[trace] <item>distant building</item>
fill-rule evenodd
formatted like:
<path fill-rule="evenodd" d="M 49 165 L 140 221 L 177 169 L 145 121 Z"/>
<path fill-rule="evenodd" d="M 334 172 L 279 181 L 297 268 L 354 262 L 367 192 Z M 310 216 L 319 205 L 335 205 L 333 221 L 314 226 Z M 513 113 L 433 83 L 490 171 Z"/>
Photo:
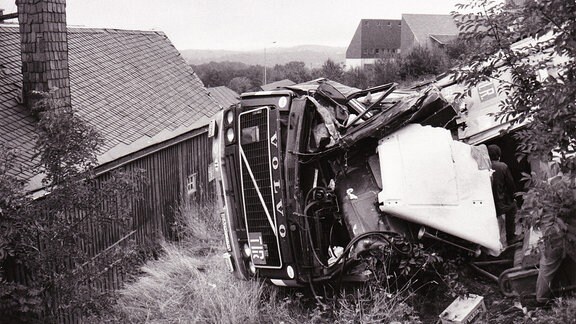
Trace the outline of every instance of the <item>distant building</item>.
<path fill-rule="evenodd" d="M 275 89 L 293 85 L 296 84 L 296 83 L 291 80 L 287 79 L 283 79 L 283 80 L 276 81 L 260 86 L 261 90 L 265 91 L 269 91 Z"/>
<path fill-rule="evenodd" d="M 401 53 L 406 54 L 410 52 L 413 47 L 418 46 L 430 48 L 437 47 L 441 48 L 458 37 L 459 31 L 451 15 L 419 14 L 402 14 L 402 20 L 401 43 Z"/>
<path fill-rule="evenodd" d="M 401 30 L 402 20 L 370 19 L 362 19 L 359 24 L 355 33 L 346 52 L 346 68 L 349 69 L 357 67 L 365 67 L 368 65 L 372 65 L 380 58 L 387 55 L 400 52 L 401 44 Z"/>
<path fill-rule="evenodd" d="M 233 90 L 225 86 L 219 86 L 217 87 L 213 87 L 207 88 L 210 94 L 222 108 L 227 108 L 235 104 L 239 103 L 239 94 Z"/>
<path fill-rule="evenodd" d="M 415 14 L 403 14 L 401 20 L 365 19 L 361 20 L 346 52 L 346 69 L 370 67 L 380 58 L 396 53 L 406 55 L 416 46 L 429 47 L 427 48 L 437 47 L 441 48 L 458 37 L 459 31 L 451 15 Z"/>

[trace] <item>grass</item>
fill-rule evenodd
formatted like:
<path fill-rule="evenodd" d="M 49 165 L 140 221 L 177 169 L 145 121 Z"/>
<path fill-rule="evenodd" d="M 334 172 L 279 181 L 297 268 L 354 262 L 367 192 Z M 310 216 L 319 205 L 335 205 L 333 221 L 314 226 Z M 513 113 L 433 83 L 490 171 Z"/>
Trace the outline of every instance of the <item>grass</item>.
<path fill-rule="evenodd" d="M 198 208 L 192 204 L 183 203 L 179 211 L 175 227 L 179 240 L 173 243 L 161 243 L 163 252 L 157 260 L 150 261 L 141 268 L 141 275 L 134 281 L 118 292 L 118 297 L 112 311 L 103 317 L 91 319 L 95 322 L 122 323 L 324 323 L 328 320 L 338 323 L 360 322 L 365 323 L 388 322 L 398 319 L 407 319 L 406 314 L 413 314 L 413 310 L 402 301 L 380 291 L 359 289 L 342 292 L 335 298 L 318 301 L 306 290 L 281 289 L 258 281 L 240 281 L 228 272 L 221 256 L 224 249 L 220 230 L 221 224 L 213 208 Z M 399 310 L 396 314 L 393 309 Z"/>
<path fill-rule="evenodd" d="M 533 323 L 540 324 L 570 324 L 576 323 L 576 297 L 572 296 L 565 298 L 558 298 L 552 305 L 550 309 L 539 309 L 532 311 L 526 312 L 526 318 Z"/>
<path fill-rule="evenodd" d="M 224 261 L 221 257 L 223 250 L 220 231 L 221 223 L 212 207 L 198 207 L 191 203 L 184 202 L 178 212 L 174 228 L 178 241 L 171 243 L 163 242 L 161 245 L 163 252 L 158 260 L 150 261 L 141 268 L 141 274 L 138 279 L 118 292 L 119 297 L 113 311 L 104 318 L 98 318 L 99 322 L 147 323 L 253 323 L 259 321 L 258 304 L 263 291 L 263 284 L 253 281 L 249 282 L 236 280 L 226 269 Z"/>
<path fill-rule="evenodd" d="M 436 314 L 418 314 L 415 308 L 426 296 L 415 296 L 414 291 L 408 287 L 392 295 L 385 287 L 375 284 L 333 291 L 329 297 L 316 298 L 307 290 L 295 290 L 278 288 L 258 281 L 240 281 L 228 272 L 221 255 L 224 250 L 220 231 L 221 225 L 214 208 L 198 208 L 191 204 L 182 204 L 177 221 L 177 231 L 179 240 L 173 243 L 162 243 L 163 252 L 158 259 L 147 263 L 141 269 L 141 275 L 118 293 L 118 297 L 112 311 L 103 317 L 91 319 L 87 322 L 110 323 L 305 323 L 417 323 L 434 321 L 438 318 Z M 576 298 L 561 300 L 549 310 L 527 311 L 521 323 L 573 323 L 576 315 Z"/>
<path fill-rule="evenodd" d="M 124 322 L 133 323 L 253 323 L 258 321 L 258 305 L 263 288 L 259 282 L 240 282 L 226 272 L 223 261 L 218 255 L 200 256 L 190 254 L 180 246 L 164 244 L 164 254 L 159 260 L 149 263 L 142 268 L 143 274 L 140 279 L 122 290 L 116 306 Z"/>

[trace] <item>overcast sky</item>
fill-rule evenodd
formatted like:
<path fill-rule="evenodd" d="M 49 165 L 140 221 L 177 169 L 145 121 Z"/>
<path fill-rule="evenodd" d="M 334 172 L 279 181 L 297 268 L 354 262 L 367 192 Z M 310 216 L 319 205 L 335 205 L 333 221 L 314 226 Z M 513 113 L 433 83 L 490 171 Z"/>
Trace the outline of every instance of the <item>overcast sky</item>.
<path fill-rule="evenodd" d="M 218 49 L 241 50 L 314 44 L 319 45 L 348 46 L 361 18 L 386 19 L 400 19 L 402 13 L 448 14 L 453 10 L 456 3 L 464 3 L 468 0 L 219 0 L 67 0 L 67 20 L 69 26 L 79 26 L 164 31 L 178 49 Z M 0 8 L 6 9 L 5 13 L 16 12 L 15 0 L 0 0 Z"/>

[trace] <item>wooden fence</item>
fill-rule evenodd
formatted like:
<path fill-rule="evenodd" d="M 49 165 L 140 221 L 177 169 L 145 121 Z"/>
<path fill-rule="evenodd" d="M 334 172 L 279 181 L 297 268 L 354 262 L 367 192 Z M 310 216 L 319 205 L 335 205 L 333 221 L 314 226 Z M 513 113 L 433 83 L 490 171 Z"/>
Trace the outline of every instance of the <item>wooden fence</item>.
<path fill-rule="evenodd" d="M 214 185 L 209 176 L 212 159 L 211 139 L 208 138 L 207 127 L 203 127 L 109 163 L 98 167 L 97 174 L 100 182 L 106 180 L 114 170 L 122 169 L 126 171 L 143 170 L 145 181 L 140 188 L 142 195 L 140 199 L 135 199 L 130 203 L 131 207 L 130 220 L 132 229 L 127 233 L 114 223 L 88 227 L 93 241 L 83 247 L 94 260 L 101 254 L 114 247 L 132 241 L 141 246 L 163 239 L 173 239 L 173 226 L 180 202 L 185 198 L 196 202 L 200 205 L 210 200 Z M 91 284 L 102 291 L 120 289 L 125 279 L 120 271 L 112 264 Z M 6 271 L 7 279 L 25 283 L 30 280 L 26 272 L 15 264 Z M 82 321 L 78 311 L 74 311 L 61 315 L 60 323 L 78 323 Z"/>

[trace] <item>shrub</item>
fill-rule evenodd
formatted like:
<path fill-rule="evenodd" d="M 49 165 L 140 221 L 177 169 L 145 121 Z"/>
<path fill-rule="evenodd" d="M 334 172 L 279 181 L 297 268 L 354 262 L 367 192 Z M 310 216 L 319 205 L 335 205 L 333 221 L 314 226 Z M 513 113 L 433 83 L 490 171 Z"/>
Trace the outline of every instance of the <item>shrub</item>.
<path fill-rule="evenodd" d="M 424 76 L 437 75 L 446 71 L 449 67 L 449 63 L 445 53 L 438 49 L 431 49 L 424 47 L 417 46 L 411 50 L 412 51 L 403 58 L 400 69 L 399 74 L 405 80 L 410 78 L 417 79 Z"/>
<path fill-rule="evenodd" d="M 239 281 L 226 272 L 224 262 L 219 256 L 199 257 L 188 251 L 177 246 L 163 243 L 164 254 L 159 260 L 150 262 L 142 268 L 143 274 L 136 282 L 129 284 L 119 292 L 119 298 L 115 307 L 116 312 L 108 317 L 99 319 L 113 322 L 118 320 L 129 323 L 141 323 L 152 322 L 175 323 L 189 322 L 194 323 L 253 323 L 258 321 L 258 304 L 262 290 L 262 284 L 252 281 Z"/>
<path fill-rule="evenodd" d="M 379 59 L 376 63 L 374 67 L 374 84 L 377 85 L 389 83 L 394 82 L 398 82 L 400 76 L 401 58 L 395 55 Z"/>
<path fill-rule="evenodd" d="M 550 310 L 543 310 L 541 309 L 532 314 L 532 318 L 535 324 L 555 324 L 574 323 L 576 318 L 576 297 L 571 297 L 569 298 L 562 298 L 558 299 L 556 304 L 554 304 Z"/>
<path fill-rule="evenodd" d="M 197 323 L 251 323 L 258 322 L 260 316 L 259 303 L 264 290 L 262 283 L 255 281 L 239 281 L 227 271 L 225 261 L 219 256 L 223 249 L 220 221 L 213 204 L 208 203 L 201 206 L 192 201 L 183 201 L 178 211 L 175 224 L 178 242 L 162 244 L 163 253 L 157 260 L 149 262 L 141 268 L 142 274 L 135 282 L 128 284 L 118 292 L 119 297 L 112 313 L 93 320 L 100 322 L 111 322 L 142 323 L 151 322 L 174 323 L 188 322 Z"/>
<path fill-rule="evenodd" d="M 13 175 L 14 167 L 10 161 L 14 156 L 10 150 L 0 147 L 0 265 L 11 268 L 12 277 L 0 277 L 0 304 L 10 307 L 0 307 L 0 318 L 26 322 L 40 320 L 44 323 L 56 322 L 63 313 L 88 313 L 101 311 L 105 308 L 107 295 L 94 283 L 113 266 L 120 268 L 134 256 L 129 249 L 123 249 L 123 244 L 115 244 L 95 256 L 88 253 L 88 246 L 94 244 L 95 231 L 109 231 L 113 223 L 118 238 L 127 234 L 127 218 L 131 202 L 137 199 L 141 173 L 116 172 L 108 174 L 106 179 L 97 179 L 93 172 L 96 162 L 96 156 L 102 140 L 98 133 L 78 117 L 72 108 L 52 99 L 50 93 L 34 93 L 40 99 L 34 109 L 38 119 L 37 128 L 38 137 L 36 147 L 40 170 L 31 170 L 37 174 L 42 174 L 45 195 L 33 201 L 23 190 L 23 182 Z"/>

